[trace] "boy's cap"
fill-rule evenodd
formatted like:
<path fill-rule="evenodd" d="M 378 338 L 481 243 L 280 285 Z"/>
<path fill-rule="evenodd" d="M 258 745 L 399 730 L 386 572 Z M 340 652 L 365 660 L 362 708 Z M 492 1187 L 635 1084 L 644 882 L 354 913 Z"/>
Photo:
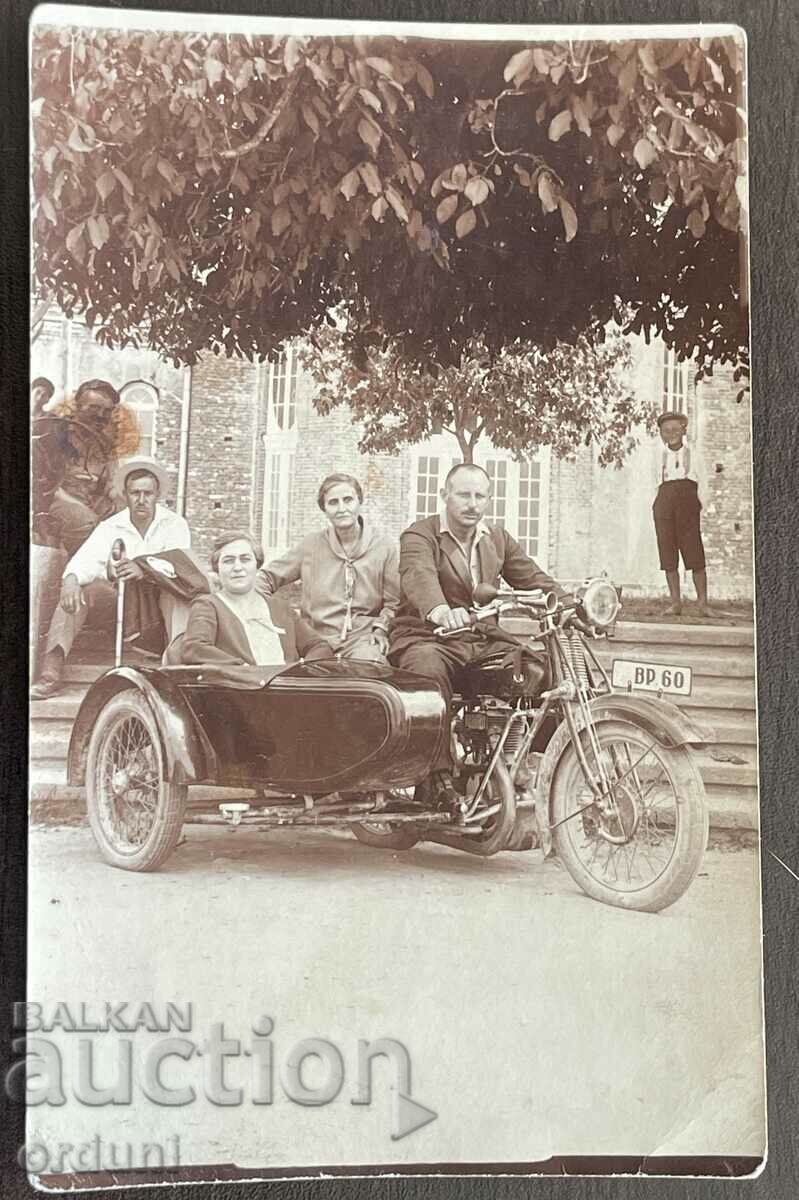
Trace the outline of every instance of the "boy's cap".
<path fill-rule="evenodd" d="M 660 414 L 657 418 L 657 424 L 659 428 L 662 427 L 663 423 L 669 420 L 677 420 L 686 428 L 688 424 L 688 418 L 684 413 L 673 411 L 668 411 Z"/>

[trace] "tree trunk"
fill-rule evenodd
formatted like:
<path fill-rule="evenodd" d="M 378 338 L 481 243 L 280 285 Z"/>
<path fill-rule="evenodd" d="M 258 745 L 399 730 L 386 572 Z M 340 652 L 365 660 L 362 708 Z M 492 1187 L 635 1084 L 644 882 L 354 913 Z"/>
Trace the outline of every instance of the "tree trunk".
<path fill-rule="evenodd" d="M 472 444 L 467 438 L 465 430 L 462 426 L 456 426 L 454 431 L 461 451 L 463 464 L 473 464 L 473 449 Z"/>

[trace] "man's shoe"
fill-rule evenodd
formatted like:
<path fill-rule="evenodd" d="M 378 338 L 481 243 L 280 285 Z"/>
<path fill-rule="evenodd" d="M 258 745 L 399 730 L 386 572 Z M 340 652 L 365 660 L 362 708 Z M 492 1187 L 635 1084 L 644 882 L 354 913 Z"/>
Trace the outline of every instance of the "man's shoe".
<path fill-rule="evenodd" d="M 64 666 L 64 656 L 60 651 L 56 650 L 46 654 L 43 663 L 43 668 L 39 681 L 30 688 L 30 700 L 44 700 L 58 693 L 62 687 L 62 677 Z"/>

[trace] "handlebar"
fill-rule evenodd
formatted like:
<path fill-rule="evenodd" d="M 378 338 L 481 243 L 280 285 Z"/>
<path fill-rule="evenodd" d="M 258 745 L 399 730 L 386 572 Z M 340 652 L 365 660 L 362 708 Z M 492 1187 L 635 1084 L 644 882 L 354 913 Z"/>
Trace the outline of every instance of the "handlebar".
<path fill-rule="evenodd" d="M 579 604 L 576 598 L 569 598 L 567 603 L 553 592 L 543 592 L 540 588 L 527 591 L 501 592 L 481 583 L 475 589 L 474 595 L 477 600 L 486 597 L 486 601 L 473 606 L 469 611 L 471 627 L 482 620 L 496 616 L 514 609 L 532 609 L 539 618 L 543 616 L 554 616 L 568 617 L 576 614 Z M 436 628 L 435 636 L 444 639 L 467 632 L 470 627 L 464 626 L 457 629 Z"/>
<path fill-rule="evenodd" d="M 470 611 L 470 625 L 515 609 L 527 610 L 542 623 L 547 623 L 547 630 L 572 622 L 585 633 L 589 632 L 594 636 L 605 636 L 615 623 L 620 606 L 619 595 L 614 585 L 604 576 L 586 580 L 573 595 L 558 595 L 553 591 L 545 592 L 541 589 L 501 591 L 489 585 L 479 583 L 474 590 L 475 605 Z M 453 629 L 438 628 L 435 635 L 445 638 L 464 632 L 468 627 Z"/>

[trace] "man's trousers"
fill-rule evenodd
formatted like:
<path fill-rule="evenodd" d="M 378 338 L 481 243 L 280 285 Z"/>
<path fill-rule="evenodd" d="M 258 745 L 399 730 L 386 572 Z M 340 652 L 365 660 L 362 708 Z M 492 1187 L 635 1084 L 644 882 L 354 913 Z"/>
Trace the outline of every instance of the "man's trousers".
<path fill-rule="evenodd" d="M 81 603 L 74 614 L 69 614 L 59 604 L 50 623 L 46 649 L 47 653 L 60 647 L 66 660 L 77 635 L 85 623 L 91 609 L 99 605 L 116 605 L 116 587 L 107 581 L 100 580 L 89 583 L 81 589 Z M 171 641 L 186 629 L 191 604 L 162 589 L 158 589 L 158 603 L 167 631 L 167 642 Z"/>

